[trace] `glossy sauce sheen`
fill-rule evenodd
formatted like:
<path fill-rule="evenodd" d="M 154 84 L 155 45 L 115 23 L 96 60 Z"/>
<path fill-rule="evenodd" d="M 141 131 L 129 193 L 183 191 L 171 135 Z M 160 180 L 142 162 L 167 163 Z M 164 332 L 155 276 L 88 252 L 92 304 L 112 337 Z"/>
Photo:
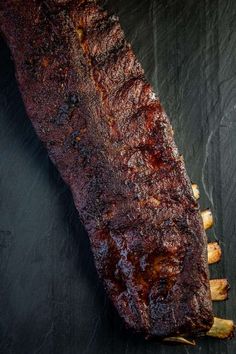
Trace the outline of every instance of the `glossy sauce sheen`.
<path fill-rule="evenodd" d="M 134 330 L 143 332 L 147 336 L 165 336 L 181 334 L 198 334 L 206 332 L 211 326 L 213 318 L 209 287 L 209 278 L 207 260 L 207 242 L 198 206 L 194 199 L 183 161 L 179 155 L 173 139 L 173 133 L 168 119 L 144 74 L 130 46 L 125 40 L 117 17 L 110 16 L 92 1 L 7 1 L 0 5 L 0 19 L 1 29 L 9 44 L 15 61 L 17 77 L 27 112 L 38 135 L 47 148 L 50 157 L 57 167 L 65 182 L 70 186 L 76 207 L 89 235 L 97 270 L 111 299 L 126 324 Z"/>

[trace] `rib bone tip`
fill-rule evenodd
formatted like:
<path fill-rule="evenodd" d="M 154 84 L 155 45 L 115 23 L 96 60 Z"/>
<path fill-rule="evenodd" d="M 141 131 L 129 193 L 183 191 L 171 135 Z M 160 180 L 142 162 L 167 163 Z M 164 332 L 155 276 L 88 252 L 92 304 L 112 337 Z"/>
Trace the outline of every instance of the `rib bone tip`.
<path fill-rule="evenodd" d="M 222 252 L 220 246 L 217 242 L 212 242 L 207 244 L 209 245 L 207 246 L 208 250 L 208 264 L 213 264 L 219 262 L 221 258 L 222 254 Z"/>
<path fill-rule="evenodd" d="M 207 209 L 201 212 L 201 213 L 204 229 L 206 230 L 212 227 L 213 225 L 213 217 L 212 213 L 210 209 Z"/>
<path fill-rule="evenodd" d="M 200 193 L 198 185 L 193 183 L 192 186 L 193 193 L 195 200 L 198 200 L 200 197 Z"/>
<path fill-rule="evenodd" d="M 212 301 L 222 301 L 228 299 L 228 295 L 230 287 L 227 279 L 213 279 L 209 281 L 211 282 L 210 283 L 211 297 Z"/>
<path fill-rule="evenodd" d="M 234 322 L 232 320 L 228 320 L 215 317 L 214 316 L 214 321 L 213 325 L 206 335 L 209 336 L 221 339 L 229 339 L 233 338 L 234 334 L 235 326 Z"/>

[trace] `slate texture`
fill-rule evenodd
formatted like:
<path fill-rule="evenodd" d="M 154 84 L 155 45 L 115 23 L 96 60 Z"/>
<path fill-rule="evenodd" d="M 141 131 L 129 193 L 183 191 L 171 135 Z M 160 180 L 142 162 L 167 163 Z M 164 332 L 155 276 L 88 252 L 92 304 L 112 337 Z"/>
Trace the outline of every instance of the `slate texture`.
<path fill-rule="evenodd" d="M 128 332 L 108 300 L 97 277 L 86 233 L 81 225 L 69 191 L 48 159 L 46 151 L 38 140 L 26 115 L 14 76 L 14 70 L 9 51 L 1 38 L 0 43 L 0 354 L 138 354 L 171 353 L 236 354 L 236 339 L 229 341 L 219 341 L 207 338 L 199 339 L 197 347 L 171 346 L 145 340 Z M 159 95 L 174 127 L 176 141 L 180 151 L 184 156 L 190 178 L 201 187 L 201 208 L 211 207 L 215 217 L 215 225 L 212 231 L 208 232 L 209 240 L 219 240 L 223 251 L 223 258 L 219 265 L 210 266 L 212 278 L 227 276 L 231 284 L 230 300 L 213 305 L 218 316 L 236 319 L 236 120 L 236 2 L 232 0 L 187 0 L 183 1 L 177 0 L 109 0 L 104 3 L 113 12 L 118 13 L 123 28 L 156 91 Z"/>

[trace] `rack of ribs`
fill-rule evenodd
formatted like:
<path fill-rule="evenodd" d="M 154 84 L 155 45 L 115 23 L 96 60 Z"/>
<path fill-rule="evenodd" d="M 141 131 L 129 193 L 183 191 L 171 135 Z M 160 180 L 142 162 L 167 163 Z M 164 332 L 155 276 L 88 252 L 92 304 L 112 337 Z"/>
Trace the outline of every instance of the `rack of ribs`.
<path fill-rule="evenodd" d="M 143 69 L 125 38 L 117 17 L 111 16 L 93 1 L 70 1 L 6 0 L 0 4 L 0 22 L 1 30 L 9 45 L 14 59 L 17 79 L 28 115 L 39 137 L 46 147 L 50 158 L 71 190 L 76 208 L 89 236 L 97 271 L 111 300 L 128 327 L 149 337 L 164 337 L 186 335 L 199 335 L 208 332 L 213 323 L 213 316 L 207 256 L 207 240 L 201 216 L 183 160 L 176 147 L 170 122 L 151 86 L 145 78 Z"/>

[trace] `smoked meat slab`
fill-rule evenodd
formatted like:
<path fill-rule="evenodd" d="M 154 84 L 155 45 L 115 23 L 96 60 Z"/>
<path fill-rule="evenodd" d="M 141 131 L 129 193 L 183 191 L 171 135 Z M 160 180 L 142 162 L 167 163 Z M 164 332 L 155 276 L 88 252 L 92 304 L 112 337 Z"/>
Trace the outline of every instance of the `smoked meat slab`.
<path fill-rule="evenodd" d="M 88 233 L 98 273 L 111 300 L 128 327 L 149 337 L 163 337 L 182 334 L 197 335 L 207 332 L 213 323 L 212 303 L 210 298 L 209 275 L 207 260 L 207 241 L 198 206 L 194 198 L 183 160 L 179 154 L 173 139 L 173 132 L 165 112 L 149 83 L 145 79 L 144 73 L 122 31 L 117 16 L 111 16 L 93 1 L 72 1 L 6 0 L 0 2 L 0 26 L 10 48 L 15 63 L 16 75 L 27 112 L 39 137 L 46 147 L 50 158 L 71 190 L 76 208 Z"/>

